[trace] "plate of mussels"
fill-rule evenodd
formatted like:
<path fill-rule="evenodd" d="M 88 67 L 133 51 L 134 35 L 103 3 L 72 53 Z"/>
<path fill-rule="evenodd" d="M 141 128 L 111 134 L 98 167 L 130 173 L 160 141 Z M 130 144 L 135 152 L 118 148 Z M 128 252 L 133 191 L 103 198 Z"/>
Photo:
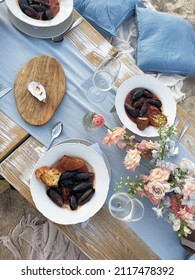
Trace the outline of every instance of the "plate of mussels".
<path fill-rule="evenodd" d="M 127 80 L 118 88 L 115 100 L 115 105 L 117 114 L 120 120 L 125 127 L 133 133 L 139 136 L 144 137 L 149 137 L 151 138 L 159 136 L 158 131 L 158 127 L 166 125 L 172 125 L 174 122 L 176 114 L 176 103 L 168 87 L 167 87 L 160 81 L 158 79 L 148 75 L 137 75 Z"/>
<path fill-rule="evenodd" d="M 108 169 L 103 158 L 94 150 L 88 146 L 76 143 L 61 143 L 60 145 L 56 145 L 44 154 L 39 160 L 34 168 L 30 182 L 30 188 L 33 200 L 38 210 L 46 217 L 52 221 L 61 224 L 73 224 L 80 223 L 87 220 L 100 210 L 106 200 L 109 188 L 110 179 Z"/>
<path fill-rule="evenodd" d="M 49 27 L 58 25 L 66 20 L 71 14 L 73 10 L 73 0 L 5 0 L 8 8 L 12 13 L 16 17 L 21 21 L 35 27 Z"/>

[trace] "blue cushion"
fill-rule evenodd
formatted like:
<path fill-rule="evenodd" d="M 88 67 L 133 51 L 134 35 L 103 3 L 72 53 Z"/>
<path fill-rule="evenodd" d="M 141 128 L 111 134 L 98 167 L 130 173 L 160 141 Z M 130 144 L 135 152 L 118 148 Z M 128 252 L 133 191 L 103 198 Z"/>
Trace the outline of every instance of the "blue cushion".
<path fill-rule="evenodd" d="M 136 10 L 137 37 L 136 48 L 136 65 L 145 72 L 151 72 L 174 73 L 185 75 L 190 74 L 195 74 L 195 34 L 193 31 L 193 26 L 187 21 L 177 16 L 166 13 L 153 11 L 137 7 Z"/>
<path fill-rule="evenodd" d="M 74 0 L 74 8 L 91 24 L 104 36 L 116 36 L 117 29 L 118 29 L 125 19 L 135 14 L 135 9 L 136 3 L 143 7 L 146 7 L 138 0 Z"/>

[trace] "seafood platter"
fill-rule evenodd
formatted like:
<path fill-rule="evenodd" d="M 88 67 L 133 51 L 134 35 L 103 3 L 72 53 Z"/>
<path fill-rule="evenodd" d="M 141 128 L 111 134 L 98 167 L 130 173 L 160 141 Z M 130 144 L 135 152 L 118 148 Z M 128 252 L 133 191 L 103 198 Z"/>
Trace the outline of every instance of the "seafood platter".
<path fill-rule="evenodd" d="M 126 126 L 126 128 L 134 134 L 141 137 L 150 137 L 148 138 L 158 137 L 158 127 L 167 124 L 172 125 L 174 122 L 176 114 L 176 103 L 168 87 L 167 87 L 160 81 L 158 79 L 148 75 L 137 75 L 127 80 L 118 88 L 115 100 L 115 105 L 117 114 L 122 124 Z"/>
<path fill-rule="evenodd" d="M 73 20 L 73 0 L 5 0 L 7 6 L 10 19 L 13 25 L 18 29 L 24 33 L 31 36 L 45 39 L 54 38 L 58 36 L 63 34 L 71 25 Z"/>
<path fill-rule="evenodd" d="M 61 224 L 76 224 L 87 220 L 100 210 L 106 200 L 108 192 L 110 180 L 109 172 L 104 160 L 97 152 L 84 144 L 72 143 L 62 143 L 53 147 L 40 158 L 35 167 L 30 182 L 30 188 L 33 200 L 38 210 L 46 217 L 52 221 Z"/>

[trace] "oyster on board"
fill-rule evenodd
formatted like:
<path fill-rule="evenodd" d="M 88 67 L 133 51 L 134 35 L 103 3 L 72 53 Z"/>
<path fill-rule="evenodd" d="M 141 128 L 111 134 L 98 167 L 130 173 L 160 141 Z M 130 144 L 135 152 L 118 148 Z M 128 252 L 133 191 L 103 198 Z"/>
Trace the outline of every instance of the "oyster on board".
<path fill-rule="evenodd" d="M 40 101 L 46 103 L 47 97 L 46 91 L 43 85 L 42 86 L 39 82 L 33 81 L 28 84 L 28 89 L 31 94 Z"/>

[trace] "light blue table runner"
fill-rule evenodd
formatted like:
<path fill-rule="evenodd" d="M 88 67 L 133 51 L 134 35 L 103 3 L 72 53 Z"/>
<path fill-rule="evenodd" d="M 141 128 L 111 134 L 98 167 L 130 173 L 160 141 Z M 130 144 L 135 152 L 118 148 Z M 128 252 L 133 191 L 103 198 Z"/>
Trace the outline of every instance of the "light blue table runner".
<path fill-rule="evenodd" d="M 106 154 L 111 166 L 112 174 L 108 199 L 114 191 L 115 183 L 119 181 L 121 176 L 124 177 L 130 173 L 123 167 L 123 160 L 126 153 L 116 147 L 109 148 L 105 145 L 101 144 L 103 138 L 105 137 L 106 131 L 103 127 L 98 130 L 98 134 L 90 134 L 82 127 L 82 117 L 86 112 L 91 111 L 104 114 L 107 124 L 111 127 L 115 127 L 115 121 L 110 111 L 114 103 L 116 89 L 114 88 L 107 93 L 106 99 L 102 104 L 90 102 L 87 98 L 87 90 L 91 84 L 91 80 L 94 70 L 88 63 L 66 39 L 61 44 L 55 44 L 50 40 L 44 40 L 31 37 L 20 32 L 11 24 L 5 3 L 1 3 L 0 24 L 0 82 L 5 86 L 9 86 L 14 87 L 14 82 L 17 75 L 21 68 L 32 58 L 41 55 L 48 55 L 57 59 L 63 67 L 67 83 L 67 87 L 65 96 L 57 111 L 52 118 L 46 125 L 38 127 L 27 124 L 21 117 L 18 112 L 14 97 L 13 90 L 0 100 L 0 109 L 23 128 L 42 143 L 47 146 L 50 140 L 50 129 L 54 123 L 60 120 L 64 123 L 64 129 L 63 133 L 54 144 L 68 138 L 81 138 L 86 139 L 92 142 L 98 142 L 102 150 Z M 163 259 L 184 259 L 185 250 L 180 245 L 177 237 L 177 233 L 172 231 L 172 226 L 162 219 L 157 219 L 149 201 L 144 200 L 145 210 L 144 218 L 140 222 L 128 224 L 129 226 L 153 251 Z M 192 156 L 182 146 L 182 153 L 177 157 L 182 158 L 184 155 L 194 160 Z M 140 167 L 138 173 L 145 172 Z M 174 158 L 177 162 L 179 158 Z"/>

